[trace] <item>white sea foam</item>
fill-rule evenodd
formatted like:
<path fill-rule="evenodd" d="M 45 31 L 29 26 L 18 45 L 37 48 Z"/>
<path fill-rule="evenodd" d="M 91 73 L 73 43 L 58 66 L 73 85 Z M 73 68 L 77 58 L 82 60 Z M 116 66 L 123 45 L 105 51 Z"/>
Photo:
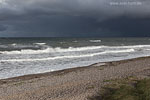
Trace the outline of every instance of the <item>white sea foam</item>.
<path fill-rule="evenodd" d="M 10 45 L 15 46 L 18 44 L 14 43 Z"/>
<path fill-rule="evenodd" d="M 99 49 L 103 47 L 104 46 L 91 46 L 87 47 L 83 47 L 73 48 L 75 47 L 63 48 L 57 47 L 55 48 L 49 47 L 45 49 L 41 50 L 35 50 L 27 49 L 23 49 L 19 51 L 18 50 L 14 51 L 0 51 L 0 53 L 5 54 L 36 54 L 47 53 L 62 52 L 69 52 L 84 51 L 88 50 Z"/>
<path fill-rule="evenodd" d="M 150 45 L 131 45 L 127 46 L 110 46 L 107 48 L 139 48 L 150 47 Z"/>
<path fill-rule="evenodd" d="M 78 55 L 64 56 L 51 57 L 45 58 L 30 59 L 14 59 L 4 60 L 0 60 L 0 62 L 23 62 L 38 61 L 43 61 L 50 60 L 65 59 L 80 58 L 91 57 L 104 54 L 115 53 L 121 53 L 134 52 L 134 49 L 127 49 L 125 50 L 110 50 L 102 52 L 96 53 L 87 54 L 83 55 Z"/>
<path fill-rule="evenodd" d="M 39 50 L 26 49 L 11 51 L 0 51 L 1 54 L 36 54 L 51 53 L 56 53 L 60 52 L 58 53 L 65 52 L 74 52 L 87 51 L 100 49 L 104 48 L 106 49 L 107 47 L 107 49 L 111 48 L 120 49 L 129 49 L 144 48 L 150 48 L 150 45 L 134 45 L 132 46 L 94 46 L 80 47 L 75 47 L 77 48 L 71 47 L 67 48 L 55 47 L 57 48 L 49 47 L 45 48 L 47 49 L 37 49 Z"/>
<path fill-rule="evenodd" d="M 90 42 L 101 42 L 101 40 L 90 40 Z"/>
<path fill-rule="evenodd" d="M 77 43 L 79 41 L 73 41 L 71 42 Z"/>
<path fill-rule="evenodd" d="M 41 45 L 45 45 L 47 43 L 32 43 L 34 44 Z"/>

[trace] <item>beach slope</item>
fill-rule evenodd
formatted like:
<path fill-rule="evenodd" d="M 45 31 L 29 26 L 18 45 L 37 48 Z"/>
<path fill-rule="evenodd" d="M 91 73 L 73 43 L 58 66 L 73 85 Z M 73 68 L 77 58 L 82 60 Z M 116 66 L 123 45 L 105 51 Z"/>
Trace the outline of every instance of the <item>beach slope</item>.
<path fill-rule="evenodd" d="M 101 65 L 101 63 L 94 64 L 89 66 L 69 69 L 59 71 L 40 74 L 33 75 L 29 75 L 18 77 L 7 79 L 0 80 L 0 100 L 87 100 L 88 97 L 96 94 L 99 89 L 104 85 L 107 84 L 106 80 L 125 78 L 131 76 L 135 76 L 139 78 L 149 77 L 150 75 L 150 57 L 144 57 L 140 58 L 132 59 L 129 60 L 117 61 L 105 63 Z"/>

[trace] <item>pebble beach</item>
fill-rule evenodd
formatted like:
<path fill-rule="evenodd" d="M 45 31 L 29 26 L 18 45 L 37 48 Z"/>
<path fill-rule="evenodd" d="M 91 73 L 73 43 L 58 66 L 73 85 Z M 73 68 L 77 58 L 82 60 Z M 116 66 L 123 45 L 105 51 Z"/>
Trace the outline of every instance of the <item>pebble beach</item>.
<path fill-rule="evenodd" d="M 100 91 L 103 86 L 108 83 L 104 80 L 119 79 L 124 78 L 132 76 L 137 76 L 135 77 L 142 78 L 149 77 L 150 75 L 150 57 L 143 57 L 139 58 L 131 59 L 128 60 L 116 61 L 104 63 L 97 63 L 89 66 L 85 66 L 76 68 L 67 69 L 59 71 L 45 73 L 39 74 L 28 75 L 17 77 L 5 79 L 1 79 L 0 82 L 0 100 L 88 100 L 88 97 L 95 95 L 98 91 Z"/>

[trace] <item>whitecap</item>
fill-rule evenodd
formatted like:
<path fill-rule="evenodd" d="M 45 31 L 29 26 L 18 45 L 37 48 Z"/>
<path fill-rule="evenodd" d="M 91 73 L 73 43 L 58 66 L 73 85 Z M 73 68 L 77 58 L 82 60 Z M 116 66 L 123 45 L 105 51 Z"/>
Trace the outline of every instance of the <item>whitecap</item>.
<path fill-rule="evenodd" d="M 84 51 L 88 50 L 99 49 L 103 47 L 104 46 L 91 46 L 87 47 L 81 47 L 73 48 L 75 47 L 63 48 L 59 47 L 53 48 L 54 47 L 49 47 L 45 49 L 31 50 L 33 49 L 25 49 L 13 51 L 0 51 L 0 53 L 5 54 L 36 54 L 49 53 L 64 52 L 71 52 Z"/>
<path fill-rule="evenodd" d="M 88 54 L 80 55 L 76 55 L 64 56 L 50 57 L 44 58 L 40 58 L 32 59 L 34 58 L 30 59 L 12 59 L 4 60 L 0 60 L 0 62 L 24 62 L 37 61 L 41 61 L 52 60 L 63 59 L 67 59 L 80 58 L 91 57 L 100 55 L 104 54 L 115 53 L 125 53 L 134 52 L 134 49 L 127 49 L 125 50 L 110 50 L 102 52 Z"/>
<path fill-rule="evenodd" d="M 101 42 L 101 40 L 90 40 L 90 42 Z"/>
<path fill-rule="evenodd" d="M 40 49 L 36 50 L 28 49 L 17 50 L 11 51 L 0 51 L 1 54 L 37 54 L 52 53 L 56 53 L 69 52 L 73 52 L 88 51 L 95 50 L 106 49 L 110 49 L 108 48 L 115 49 L 134 49 L 143 48 L 147 48 L 147 50 L 150 46 L 150 45 L 140 45 L 126 46 L 106 46 L 100 45 L 102 46 L 93 46 L 79 47 L 74 47 L 64 48 L 58 47 L 52 48 L 54 47 L 48 47 L 45 49 Z"/>
<path fill-rule="evenodd" d="M 32 43 L 34 44 L 41 45 L 45 45 L 47 43 Z"/>
<path fill-rule="evenodd" d="M 10 45 L 15 46 L 18 44 L 14 43 Z"/>

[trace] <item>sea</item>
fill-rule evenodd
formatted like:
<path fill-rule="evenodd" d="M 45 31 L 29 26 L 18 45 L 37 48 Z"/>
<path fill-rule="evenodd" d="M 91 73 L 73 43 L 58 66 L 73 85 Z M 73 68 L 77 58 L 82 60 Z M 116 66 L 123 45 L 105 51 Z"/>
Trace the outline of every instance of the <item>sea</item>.
<path fill-rule="evenodd" d="M 14 77 L 31 74 L 43 73 L 48 72 L 54 71 L 71 68 L 86 66 L 99 62 L 104 63 L 102 62 L 116 61 L 134 58 L 141 57 L 150 56 L 150 38 L 0 38 L 0 79 L 4 79 Z"/>

